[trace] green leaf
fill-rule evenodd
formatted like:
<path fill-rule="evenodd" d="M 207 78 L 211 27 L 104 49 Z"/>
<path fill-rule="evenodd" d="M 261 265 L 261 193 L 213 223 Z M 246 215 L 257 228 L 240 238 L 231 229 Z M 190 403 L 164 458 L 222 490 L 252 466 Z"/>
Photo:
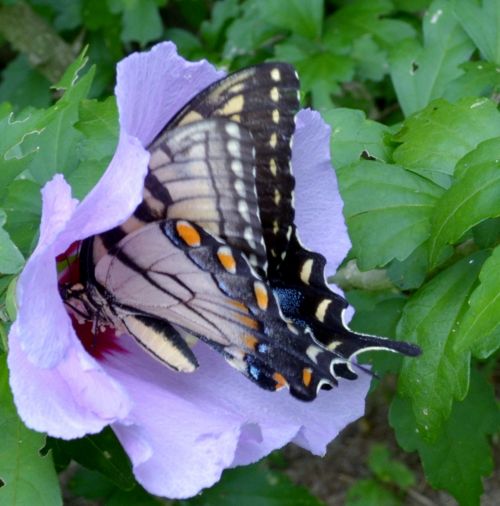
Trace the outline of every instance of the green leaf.
<path fill-rule="evenodd" d="M 396 259 L 391 262 L 387 269 L 387 274 L 393 283 L 401 290 L 407 290 L 419 288 L 424 281 L 428 270 L 428 241 L 425 241 L 412 252 L 405 260 L 401 261 Z"/>
<path fill-rule="evenodd" d="M 27 258 L 34 248 L 34 241 L 39 228 L 41 212 L 41 199 L 40 186 L 32 181 L 25 179 L 20 179 L 13 182 L 8 188 L 8 192 L 5 198 L 3 205 L 8 217 L 5 228 L 17 246 Z"/>
<path fill-rule="evenodd" d="M 393 484 L 397 485 L 401 489 L 405 490 L 414 485 L 416 481 L 413 473 L 405 464 L 391 458 L 387 446 L 380 444 L 374 444 L 371 449 L 368 461 L 368 465 L 377 478 L 384 483 Z"/>
<path fill-rule="evenodd" d="M 203 21 L 200 28 L 202 39 L 212 48 L 216 48 L 222 40 L 226 29 L 230 21 L 240 15 L 241 9 L 238 0 L 223 0 L 218 2 L 214 3 L 211 15 L 211 19 Z"/>
<path fill-rule="evenodd" d="M 0 102 L 8 101 L 14 105 L 17 110 L 30 106 L 40 108 L 49 106 L 51 101 L 50 83 L 46 78 L 30 65 L 25 56 L 21 54 L 11 61 L 2 72 L 2 82 L 0 85 Z"/>
<path fill-rule="evenodd" d="M 447 244 L 454 244 L 471 228 L 486 219 L 500 216 L 500 160 L 498 156 L 500 152 L 500 137 L 482 143 L 475 150 L 465 157 L 467 161 L 463 165 L 466 169 L 457 169 L 457 179 L 453 186 L 442 195 L 437 204 L 432 218 L 431 237 L 429 244 L 429 260 L 431 268 L 437 265 L 444 249 Z M 489 160 L 483 161 L 489 156 Z"/>
<path fill-rule="evenodd" d="M 392 291 L 383 291 L 371 292 L 351 290 L 346 293 L 347 300 L 355 309 L 355 313 L 348 326 L 356 331 L 384 337 L 395 338 L 396 334 L 396 328 L 406 301 L 406 297 Z M 366 352 L 359 356 L 361 363 L 370 364 L 374 373 L 381 377 L 389 373 L 398 373 L 402 363 L 402 356 L 394 353 Z"/>
<path fill-rule="evenodd" d="M 484 221 L 475 226 L 472 232 L 473 234 L 474 242 L 482 249 L 492 248 L 497 244 L 500 239 L 500 218 L 492 218 Z"/>
<path fill-rule="evenodd" d="M 363 479 L 365 480 L 360 480 L 350 487 L 347 493 L 345 506 L 401 506 L 404 502 L 392 492 L 376 480 L 372 479 Z"/>
<path fill-rule="evenodd" d="M 459 24 L 454 14 L 452 4 L 446 0 L 435 0 L 424 16 L 423 27 L 424 43 L 422 47 L 416 39 L 409 39 L 395 46 L 390 59 L 390 72 L 393 84 L 401 106 L 406 116 L 422 109 L 433 99 L 441 97 L 448 84 L 463 73 L 458 66 L 468 60 L 474 49 L 472 42 Z"/>
<path fill-rule="evenodd" d="M 24 258 L 23 256 L 17 247 L 12 241 L 8 233 L 4 230 L 3 226 L 6 221 L 6 214 L 4 210 L 0 208 L 0 274 L 14 274 L 20 271 L 24 263 Z"/>
<path fill-rule="evenodd" d="M 442 192 L 441 188 L 410 172 L 406 171 L 401 167 L 373 161 L 361 161 L 337 171 L 341 193 L 344 200 L 344 213 L 353 245 L 352 249 L 361 270 L 367 270 L 384 265 L 395 258 L 403 261 L 428 238 L 430 230 L 430 216 L 437 199 Z"/>
<path fill-rule="evenodd" d="M 487 436 L 500 430 L 500 421 L 499 410 L 491 384 L 478 374 L 472 373 L 469 393 L 462 402 L 455 402 L 449 418 L 444 423 L 439 439 L 431 443 L 422 438 L 412 414 L 410 402 L 397 396 L 392 403 L 389 416 L 391 425 L 394 427 L 399 444 L 407 451 L 418 450 L 428 482 L 435 488 L 444 489 L 451 493 L 462 506 L 479 506 L 482 489 L 481 477 L 489 475 L 494 467 Z"/>
<path fill-rule="evenodd" d="M 293 33 L 309 39 L 316 39 L 321 35 L 324 9 L 323 4 L 323 0 L 288 0 L 285 7 L 281 0 L 269 0 L 259 3 L 261 17 L 268 20 L 272 24 L 280 28 L 288 30 Z"/>
<path fill-rule="evenodd" d="M 465 97 L 487 97 L 492 99 L 500 93 L 500 73 L 498 70 L 498 65 L 490 62 L 480 61 L 473 61 L 462 64 L 461 67 L 464 73 L 449 84 L 442 97 L 453 102 Z"/>
<path fill-rule="evenodd" d="M 2 134 L 0 137 L 0 201 L 1 201 L 10 183 L 20 174 L 26 170 L 36 155 L 38 149 L 37 140 L 47 124 L 53 119 L 55 112 L 53 107 L 47 110 L 37 110 L 31 109 L 23 111 L 15 117 L 12 112 L 12 107 L 8 104 L 0 105 L 0 130 Z"/>
<path fill-rule="evenodd" d="M 296 37 L 291 37 L 284 43 L 278 44 L 275 48 L 275 54 L 277 59 L 290 62 L 295 65 L 300 77 L 302 92 L 311 93 L 314 107 L 318 109 L 332 107 L 331 96 L 341 92 L 340 83 L 351 80 L 354 75 L 354 62 L 348 56 L 324 50 L 310 41 Z"/>
<path fill-rule="evenodd" d="M 266 43 L 279 32 L 279 28 L 271 24 L 269 20 L 263 17 L 261 12 L 262 0 L 248 0 L 241 5 L 242 13 L 228 28 L 226 34 L 226 41 L 223 52 L 223 58 L 231 60 L 240 55 L 254 55 L 257 50 Z"/>
<path fill-rule="evenodd" d="M 463 353 L 468 350 L 472 350 L 474 354 L 480 358 L 486 358 L 493 354 L 500 346 L 500 321 L 498 317 L 500 313 L 500 245 L 493 252 L 484 264 L 479 275 L 480 284 L 473 292 L 469 300 L 469 307 L 458 327 L 455 344 L 455 348 L 458 353 Z"/>
<path fill-rule="evenodd" d="M 500 135 L 500 114 L 495 103 L 486 99 L 466 98 L 452 104 L 440 99 L 435 101 L 423 110 L 405 121 L 403 128 L 394 137 L 394 141 L 402 143 L 392 154 L 395 162 L 436 182 L 445 188 L 449 186 L 457 161 L 483 141 Z"/>
<path fill-rule="evenodd" d="M 106 157 L 111 160 L 116 148 L 118 141 L 118 114 L 115 97 L 112 96 L 101 102 L 96 100 L 83 100 L 79 105 L 79 113 L 78 120 L 75 124 L 75 128 L 84 134 L 85 138 L 80 145 L 82 160 L 100 160 Z"/>
<path fill-rule="evenodd" d="M 7 314 L 11 321 L 15 321 L 17 314 L 16 291 L 18 277 L 9 277 L 10 281 L 6 293 L 5 302 L 5 306 Z"/>
<path fill-rule="evenodd" d="M 331 145 L 332 161 L 335 168 L 339 169 L 349 164 L 358 160 L 363 156 L 374 158 L 378 160 L 386 161 L 390 153 L 390 149 L 384 142 L 384 134 L 389 131 L 388 127 L 380 123 L 367 119 L 363 111 L 343 108 L 337 108 L 332 110 L 327 111 L 322 114 L 323 118 L 332 128 L 331 137 Z"/>
<path fill-rule="evenodd" d="M 41 506 L 53 506 L 62 505 L 59 485 L 50 454 L 43 456 L 39 453 L 44 445 L 45 436 L 28 429 L 18 417 L 13 401 L 8 382 L 8 372 L 5 356 L 0 356 L 0 428 L 2 436 L 0 440 L 0 478 L 4 485 L 0 489 L 0 504 L 14 506 L 23 506 L 35 504 Z"/>
<path fill-rule="evenodd" d="M 69 76 L 65 75 L 58 86 L 66 85 L 70 83 L 63 96 L 52 108 L 57 112 L 50 122 L 36 139 L 38 152 L 36 156 L 29 165 L 29 169 L 34 178 L 38 183 L 43 184 L 49 180 L 55 173 L 69 174 L 78 164 L 79 156 L 77 147 L 84 135 L 73 127 L 79 118 L 79 102 L 86 97 L 90 89 L 95 71 L 93 66 L 84 76 L 75 81 L 79 70 L 75 70 L 73 80 L 69 82 Z"/>
<path fill-rule="evenodd" d="M 89 435 L 82 438 L 66 441 L 54 439 L 50 440 L 49 447 L 55 447 L 58 453 L 64 453 L 77 462 L 89 469 L 98 471 L 105 476 L 119 487 L 126 490 L 131 490 L 135 484 L 130 462 L 127 455 L 111 429 L 108 427 L 98 434 Z"/>
<path fill-rule="evenodd" d="M 157 3 L 153 0 L 121 0 L 122 5 L 123 27 L 121 37 L 124 42 L 138 41 L 141 46 L 145 46 L 147 43 L 160 38 L 163 30 L 162 21 L 158 11 Z"/>
<path fill-rule="evenodd" d="M 221 506 L 257 506 L 284 506 L 292 504 L 296 506 L 321 506 L 321 502 L 310 494 L 304 487 L 294 485 L 286 475 L 266 469 L 260 464 L 249 466 L 225 470 L 222 478 L 217 484 L 189 501 L 179 501 L 179 506 L 206 506 L 210 504 Z"/>
<path fill-rule="evenodd" d="M 460 22 L 463 28 L 479 49 L 485 59 L 500 65 L 500 0 L 482 0 L 479 6 L 477 2 L 466 0 L 454 0 L 454 11 L 455 15 Z"/>
<path fill-rule="evenodd" d="M 388 17 L 394 10 L 392 2 L 388 0 L 355 0 L 346 3 L 330 16 L 325 24 L 325 34 L 324 41 L 326 45 L 348 47 L 369 33 L 378 46 L 385 48 L 391 48 L 405 39 L 417 35 L 414 29 L 406 22 Z"/>
<path fill-rule="evenodd" d="M 457 330 L 457 323 L 463 316 L 470 293 L 486 256 L 485 252 L 479 252 L 456 263 L 436 276 L 413 295 L 404 308 L 397 332 L 398 339 L 408 341 L 419 345 L 424 352 L 420 357 L 404 360 L 398 383 L 398 394 L 410 398 L 420 435 L 428 440 L 435 440 L 451 411 L 453 399 L 463 399 L 468 390 L 470 353 L 459 353 L 454 350 L 455 335 Z"/>

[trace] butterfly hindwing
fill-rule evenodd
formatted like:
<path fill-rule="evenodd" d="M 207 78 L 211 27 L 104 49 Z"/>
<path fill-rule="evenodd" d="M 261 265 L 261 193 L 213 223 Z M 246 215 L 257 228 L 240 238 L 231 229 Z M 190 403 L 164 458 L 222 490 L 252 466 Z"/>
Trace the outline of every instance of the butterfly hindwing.
<path fill-rule="evenodd" d="M 312 400 L 320 387 L 332 387 L 337 382 L 331 370 L 338 357 L 317 344 L 309 333 L 296 328 L 284 319 L 270 287 L 253 270 L 245 257 L 239 251 L 216 238 L 197 225 L 184 220 L 166 220 L 147 225 L 128 235 L 118 243 L 113 251 L 101 258 L 95 269 L 96 283 L 113 296 L 114 318 L 126 323 L 129 319 L 140 320 L 167 321 L 176 329 L 183 329 L 203 340 L 222 353 L 231 364 L 264 388 L 274 390 L 287 385 L 294 395 L 305 400 Z M 138 324 L 133 335 L 141 342 L 143 338 Z"/>

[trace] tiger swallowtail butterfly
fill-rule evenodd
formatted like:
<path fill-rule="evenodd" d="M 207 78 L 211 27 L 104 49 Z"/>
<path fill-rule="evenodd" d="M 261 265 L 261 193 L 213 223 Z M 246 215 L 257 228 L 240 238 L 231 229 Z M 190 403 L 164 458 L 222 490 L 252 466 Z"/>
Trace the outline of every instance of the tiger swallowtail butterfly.
<path fill-rule="evenodd" d="M 150 353 L 176 371 L 191 372 L 199 365 L 191 345 L 194 337 L 204 341 L 222 354 L 229 363 L 264 389 L 275 390 L 287 386 L 292 395 L 303 400 L 313 400 L 320 388 L 328 389 L 336 385 L 338 377 L 356 379 L 353 361 L 354 355 L 369 349 L 396 351 L 410 356 L 419 354 L 418 348 L 406 343 L 355 333 L 344 325 L 342 315 L 347 305 L 344 299 L 331 291 L 324 278 L 324 256 L 307 250 L 301 245 L 294 222 L 293 196 L 294 180 L 290 166 L 294 118 L 299 106 L 299 82 L 293 67 L 283 63 L 264 63 L 232 74 L 211 85 L 192 99 L 162 130 L 148 148 L 151 155 L 141 203 L 126 222 L 111 230 L 84 240 L 79 250 L 80 284 L 60 287 L 67 307 L 82 317 L 131 335 Z"/>

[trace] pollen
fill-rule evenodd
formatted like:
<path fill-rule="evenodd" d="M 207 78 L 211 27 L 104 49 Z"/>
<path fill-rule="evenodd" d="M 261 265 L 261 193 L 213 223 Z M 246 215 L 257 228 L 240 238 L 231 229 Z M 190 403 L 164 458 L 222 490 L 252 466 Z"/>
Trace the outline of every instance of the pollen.
<path fill-rule="evenodd" d="M 268 308 L 269 298 L 267 290 L 263 283 L 259 282 L 254 282 L 254 291 L 258 307 L 264 311 Z"/>
<path fill-rule="evenodd" d="M 217 252 L 217 256 L 220 262 L 224 269 L 232 274 L 236 274 L 236 261 L 229 247 L 224 246 L 219 248 Z"/>
<path fill-rule="evenodd" d="M 177 232 L 180 237 L 188 246 L 192 247 L 196 247 L 200 246 L 201 242 L 201 237 L 198 231 L 189 223 L 185 221 L 179 221 L 176 225 Z"/>

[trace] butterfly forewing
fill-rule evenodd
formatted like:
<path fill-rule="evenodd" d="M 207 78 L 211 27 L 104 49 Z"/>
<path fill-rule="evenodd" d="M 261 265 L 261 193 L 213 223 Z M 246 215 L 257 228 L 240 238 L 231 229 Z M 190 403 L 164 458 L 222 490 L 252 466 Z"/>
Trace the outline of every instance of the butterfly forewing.
<path fill-rule="evenodd" d="M 291 140 L 295 127 L 294 117 L 299 107 L 299 83 L 297 75 L 293 67 L 285 63 L 271 62 L 262 64 L 239 71 L 213 84 L 198 95 L 180 111 L 153 143 L 152 146 L 162 139 L 168 129 L 210 117 L 224 117 L 239 123 L 252 134 L 255 145 L 256 182 L 263 236 L 266 247 L 270 270 L 275 269 L 282 258 L 287 246 L 291 226 L 294 218 L 293 197 L 294 179 L 290 170 L 291 150 Z"/>

